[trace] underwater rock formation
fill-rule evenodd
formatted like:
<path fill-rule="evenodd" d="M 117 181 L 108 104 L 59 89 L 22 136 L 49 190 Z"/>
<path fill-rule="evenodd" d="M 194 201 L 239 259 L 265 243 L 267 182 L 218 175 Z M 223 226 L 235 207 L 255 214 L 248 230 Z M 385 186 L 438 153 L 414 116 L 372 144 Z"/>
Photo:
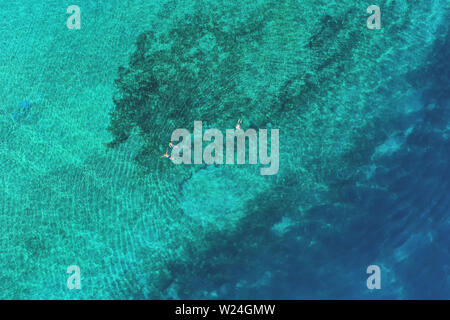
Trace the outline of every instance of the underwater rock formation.
<path fill-rule="evenodd" d="M 180 191 L 178 201 L 170 203 L 168 212 L 184 212 L 183 217 L 173 229 L 182 231 L 172 245 L 182 247 L 183 259 L 174 252 L 164 271 L 175 279 L 181 273 L 184 279 L 197 279 L 195 275 L 221 270 L 222 279 L 214 278 L 217 283 L 231 281 L 236 277 L 226 268 L 241 261 L 242 269 L 251 270 L 256 264 L 249 259 L 265 247 L 278 245 L 283 239 L 271 236 L 271 228 L 286 216 L 292 221 L 290 229 L 304 230 L 307 223 L 312 229 L 299 236 L 299 248 L 311 247 L 311 243 L 319 242 L 312 250 L 320 256 L 320 237 L 312 231 L 319 224 L 333 224 L 339 217 L 314 217 L 314 209 L 338 201 L 340 188 L 353 182 L 360 173 L 357 169 L 367 164 L 377 145 L 387 138 L 386 129 L 402 115 L 396 105 L 414 84 L 408 82 L 406 77 L 426 59 L 442 17 L 429 15 L 432 9 L 417 1 L 407 7 L 405 1 L 392 1 L 383 6 L 382 30 L 370 30 L 365 27 L 366 8 L 349 0 L 331 4 L 327 1 L 292 1 L 260 1 L 252 4 L 196 1 L 191 12 L 179 15 L 163 11 L 161 29 L 146 32 L 138 36 L 135 51 L 126 67 L 120 68 L 110 127 L 113 139 L 108 146 L 117 147 L 135 133 L 142 137 L 143 145 L 137 161 L 150 172 L 157 171 L 162 184 L 170 184 Z M 280 128 L 280 173 L 274 177 L 261 177 L 249 166 L 209 168 L 202 166 L 175 166 L 168 161 L 158 162 L 170 139 L 171 132 L 178 128 L 189 128 L 196 119 L 206 122 L 208 126 L 222 130 L 233 127 L 238 118 L 244 118 L 244 126 Z M 178 291 L 178 296 L 204 298 L 195 288 L 195 281 L 172 282 L 168 280 L 156 286 L 156 290 Z M 226 197 L 227 189 L 234 199 L 218 206 L 214 199 Z M 171 201 L 162 192 L 159 198 Z M 208 190 L 208 181 L 214 181 L 214 185 Z M 421 36 L 411 37 L 416 31 Z"/>

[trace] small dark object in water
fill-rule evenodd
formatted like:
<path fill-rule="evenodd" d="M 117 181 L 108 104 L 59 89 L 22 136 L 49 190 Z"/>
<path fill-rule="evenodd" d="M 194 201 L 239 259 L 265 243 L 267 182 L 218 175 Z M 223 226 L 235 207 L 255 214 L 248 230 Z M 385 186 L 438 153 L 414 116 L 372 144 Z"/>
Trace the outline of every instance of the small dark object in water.
<path fill-rule="evenodd" d="M 24 110 L 30 110 L 31 108 L 31 104 L 30 102 L 26 100 L 27 101 L 23 101 L 20 105 L 20 107 Z"/>
<path fill-rule="evenodd" d="M 16 110 L 18 111 L 12 113 L 11 116 L 14 122 L 20 121 L 22 119 L 26 118 L 29 114 L 31 110 L 32 105 L 29 101 L 25 100 L 19 106 L 19 110 Z"/>

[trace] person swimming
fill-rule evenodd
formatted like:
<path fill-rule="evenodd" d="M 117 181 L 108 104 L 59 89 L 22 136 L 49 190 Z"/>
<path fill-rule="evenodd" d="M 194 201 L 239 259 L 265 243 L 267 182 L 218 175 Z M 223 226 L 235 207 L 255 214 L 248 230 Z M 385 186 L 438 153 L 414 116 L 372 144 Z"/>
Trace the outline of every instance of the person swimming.
<path fill-rule="evenodd" d="M 238 121 L 236 125 L 236 130 L 241 130 L 242 119 L 238 119 Z"/>
<path fill-rule="evenodd" d="M 166 157 L 164 158 L 170 158 L 170 155 L 168 153 L 168 148 L 164 154 L 162 154 L 164 155 L 160 157 L 162 158 Z"/>
<path fill-rule="evenodd" d="M 169 143 L 169 147 L 173 149 L 178 147 L 179 146 L 175 145 L 170 141 Z"/>
<path fill-rule="evenodd" d="M 161 158 L 167 158 L 171 160 L 174 160 L 174 156 L 173 158 L 170 154 L 169 156 L 168 149 L 166 149 L 166 151 Z"/>

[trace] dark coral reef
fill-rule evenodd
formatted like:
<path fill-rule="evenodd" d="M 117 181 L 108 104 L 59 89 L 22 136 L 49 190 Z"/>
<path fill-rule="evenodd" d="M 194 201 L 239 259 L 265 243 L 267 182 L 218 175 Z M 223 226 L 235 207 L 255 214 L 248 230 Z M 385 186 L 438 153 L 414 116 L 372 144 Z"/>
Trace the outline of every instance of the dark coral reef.
<path fill-rule="evenodd" d="M 331 203 L 345 212 L 345 203 L 338 199 L 340 190 L 362 174 L 376 146 L 386 138 L 389 128 L 403 111 L 396 107 L 413 84 L 408 82 L 406 76 L 426 59 L 434 38 L 435 28 L 426 5 L 416 3 L 414 10 L 404 8 L 394 1 L 384 6 L 383 27 L 380 31 L 366 29 L 367 9 L 351 0 L 330 4 L 326 1 L 298 1 L 288 0 L 233 4 L 225 1 L 196 1 L 190 12 L 177 15 L 176 2 L 167 5 L 166 11 L 161 13 L 161 28 L 143 33 L 137 38 L 136 49 L 127 67 L 120 68 L 110 127 L 113 138 L 110 148 L 123 143 L 134 133 L 142 137 L 142 149 L 136 160 L 151 173 L 157 170 L 161 177 L 177 170 L 177 178 L 171 181 L 182 195 L 171 210 L 184 212 L 181 229 L 190 230 L 173 238 L 176 246 L 183 246 L 184 256 L 174 254 L 165 272 L 195 281 L 168 281 L 156 290 L 177 290 L 180 297 L 209 298 L 196 291 L 195 274 L 216 272 L 223 275 L 219 282 L 233 281 L 232 269 L 241 261 L 242 268 L 250 270 L 256 262 L 251 259 L 264 247 L 282 245 L 280 238 L 273 235 L 273 230 L 289 230 L 296 228 L 304 233 L 298 237 L 298 248 L 308 248 L 320 259 L 320 242 L 325 239 L 321 232 L 313 232 L 322 226 L 340 222 L 341 230 L 350 216 L 314 217 L 315 210 Z M 244 118 L 244 128 L 280 128 L 280 171 L 277 176 L 262 178 L 249 166 L 207 168 L 198 165 L 192 172 L 189 166 L 158 165 L 159 157 L 165 150 L 173 130 L 180 128 L 192 129 L 194 120 L 201 120 L 211 127 L 221 130 L 232 128 L 238 118 Z M 409 36 L 425 24 L 428 28 L 418 37 Z M 227 192 L 234 195 L 232 200 L 217 202 Z M 311 243 L 319 243 L 311 249 Z M 192 243 L 203 243 L 200 247 Z"/>

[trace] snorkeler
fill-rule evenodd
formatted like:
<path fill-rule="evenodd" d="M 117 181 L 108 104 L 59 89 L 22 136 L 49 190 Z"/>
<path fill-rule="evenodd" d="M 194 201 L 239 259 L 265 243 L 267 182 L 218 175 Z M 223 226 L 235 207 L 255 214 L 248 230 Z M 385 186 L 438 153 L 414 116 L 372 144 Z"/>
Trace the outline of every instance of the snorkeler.
<path fill-rule="evenodd" d="M 173 161 L 174 160 L 176 159 L 170 155 L 169 156 L 168 150 L 168 148 L 161 158 L 167 158 Z"/>
<path fill-rule="evenodd" d="M 169 158 L 170 160 L 170 155 L 168 153 L 168 148 L 165 153 L 164 152 L 163 156 L 160 157 L 162 158 L 166 157 L 164 158 Z"/>
<path fill-rule="evenodd" d="M 170 140 L 169 145 L 169 147 L 172 148 L 177 148 L 178 146 L 173 144 Z"/>
<path fill-rule="evenodd" d="M 238 119 L 238 121 L 236 125 L 236 130 L 240 130 L 241 129 L 242 119 Z"/>

